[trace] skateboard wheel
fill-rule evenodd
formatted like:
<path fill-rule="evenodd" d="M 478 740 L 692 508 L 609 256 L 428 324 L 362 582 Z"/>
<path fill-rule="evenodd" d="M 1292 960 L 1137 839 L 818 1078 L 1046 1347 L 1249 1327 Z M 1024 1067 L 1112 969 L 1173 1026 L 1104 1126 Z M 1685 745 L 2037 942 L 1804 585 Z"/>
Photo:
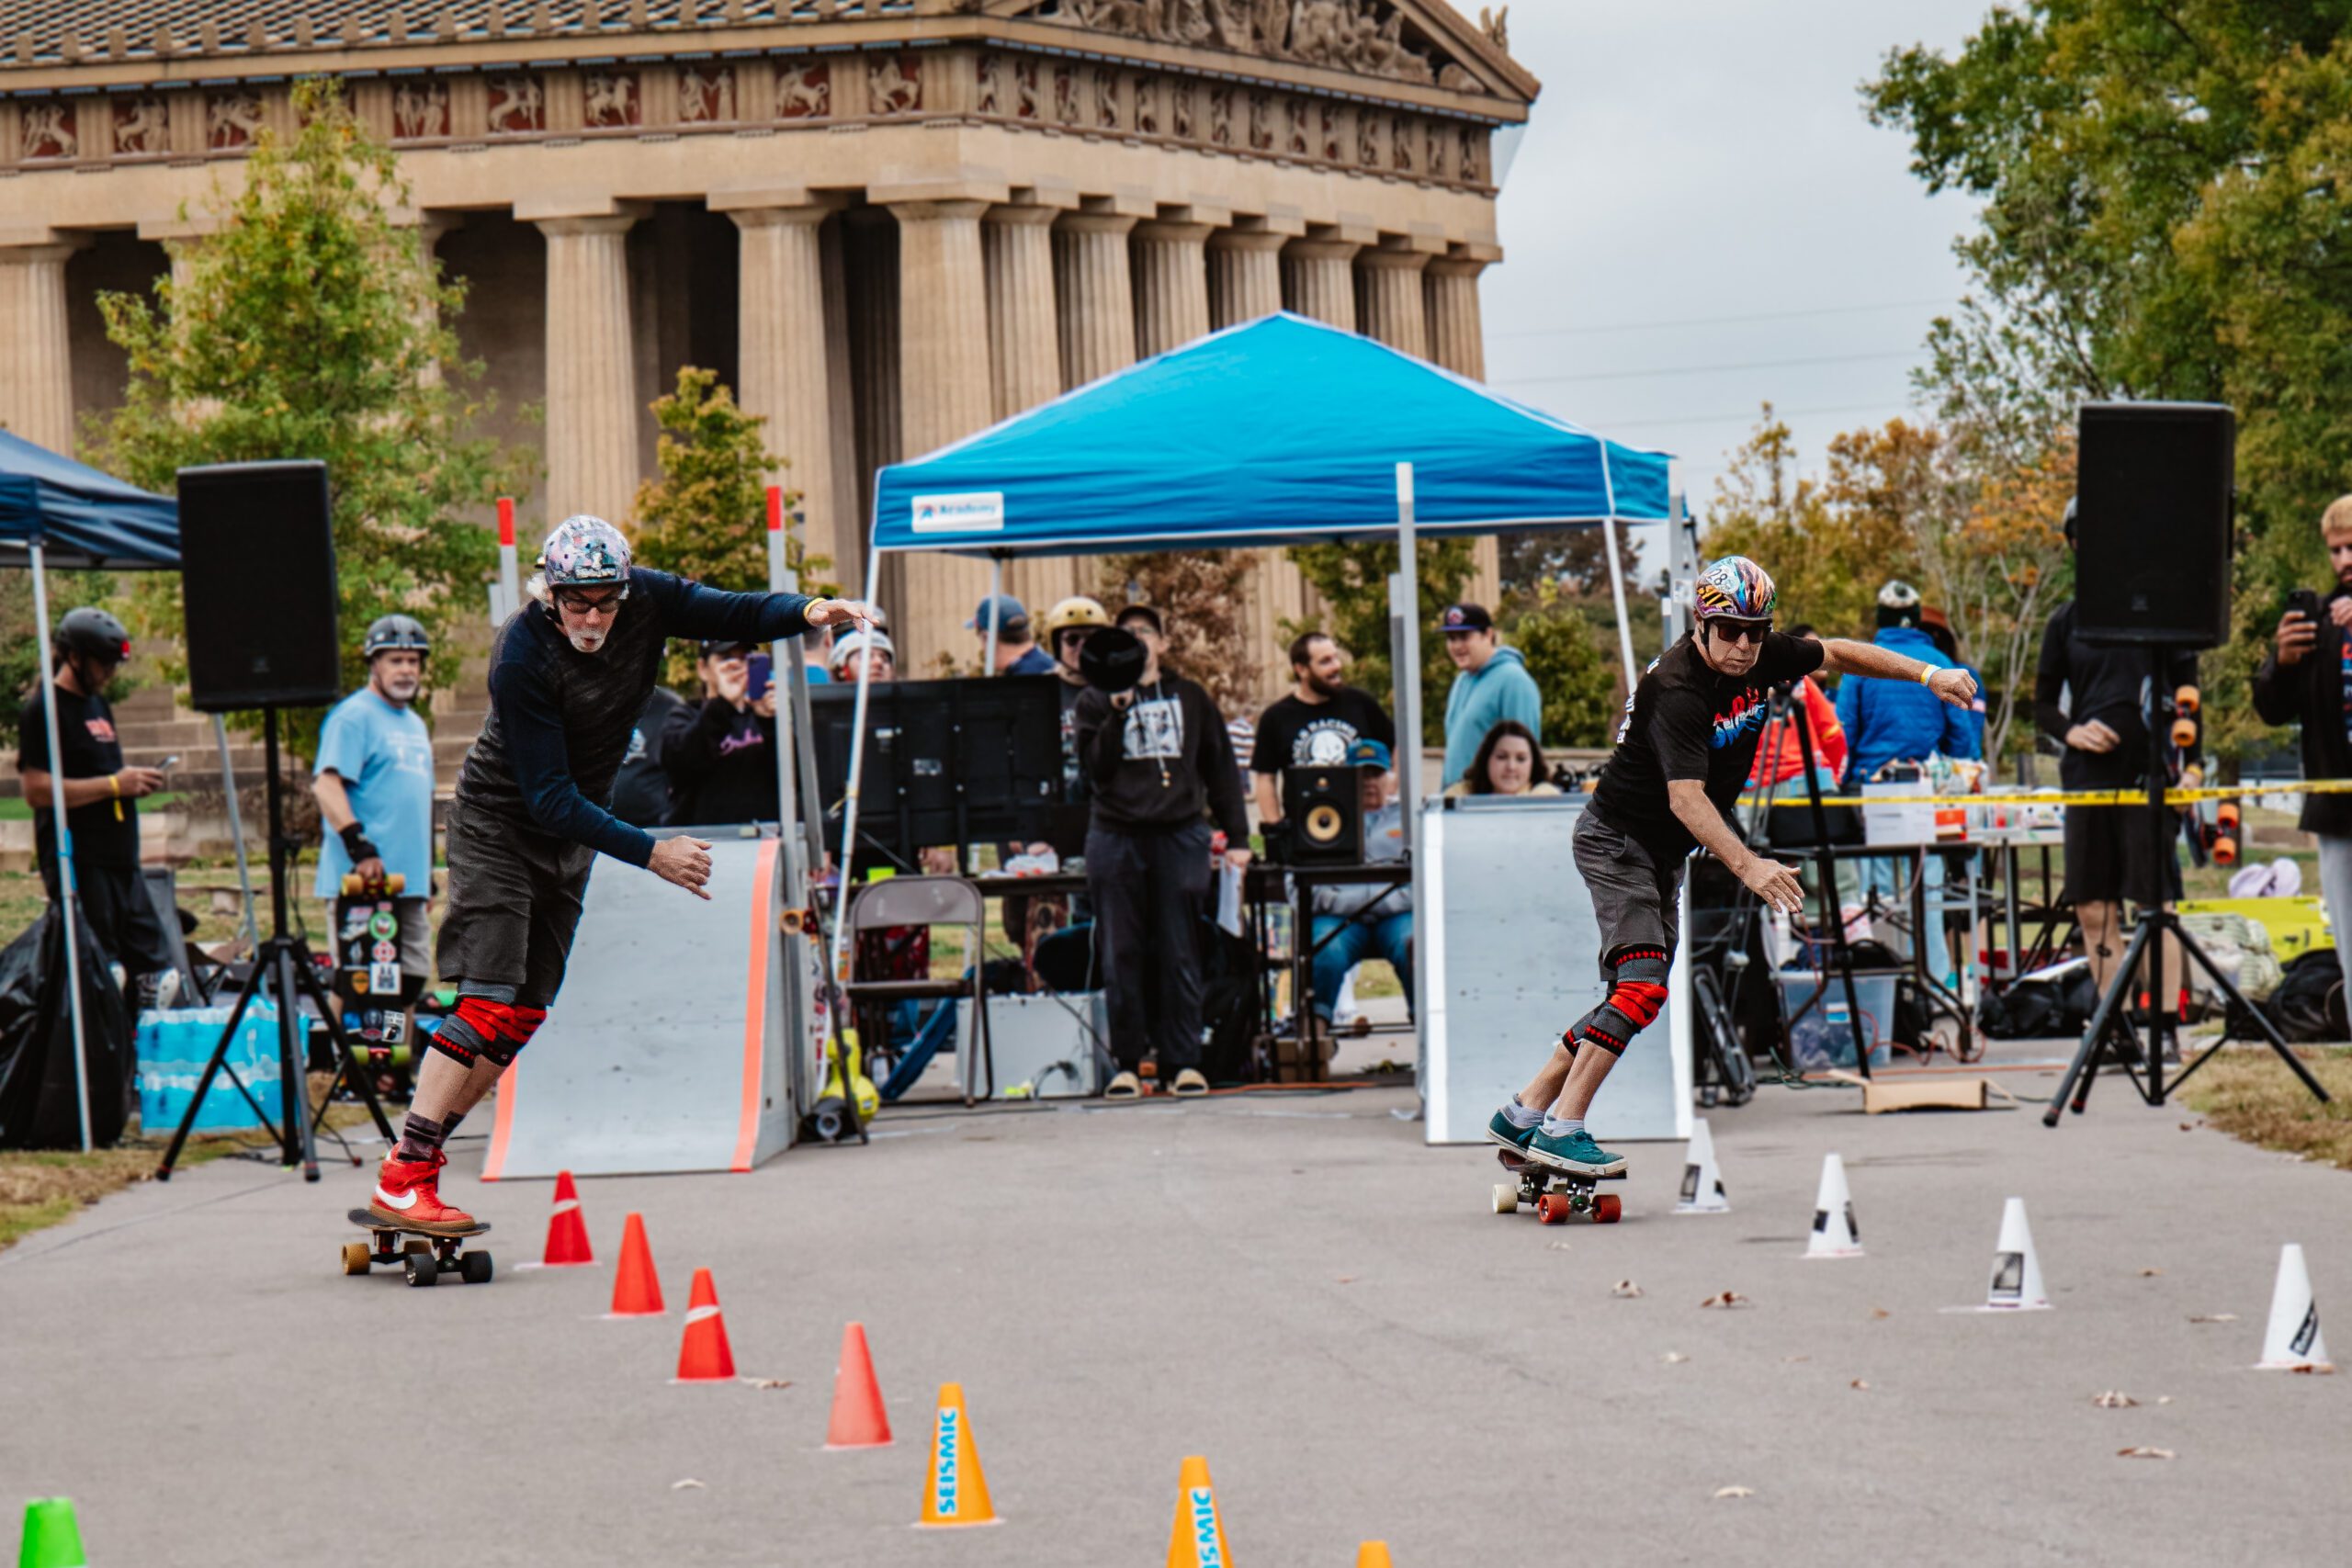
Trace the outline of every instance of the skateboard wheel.
<path fill-rule="evenodd" d="M 483 1252 L 464 1254 L 458 1261 L 462 1281 L 470 1285 L 487 1284 L 491 1280 L 493 1271 L 492 1256 Z"/>
<path fill-rule="evenodd" d="M 363 1242 L 350 1242 L 342 1247 L 342 1265 L 345 1275 L 366 1275 L 369 1270 L 372 1256 L 368 1245 Z"/>
<path fill-rule="evenodd" d="M 412 1237 L 402 1242 L 401 1250 L 403 1254 L 427 1253 L 431 1251 L 431 1243 L 421 1237 Z"/>
<path fill-rule="evenodd" d="M 1595 1196 L 1592 1201 L 1592 1216 L 1595 1224 L 1615 1224 L 1622 1218 L 1622 1201 L 1618 1195 L 1612 1193 Z"/>
<path fill-rule="evenodd" d="M 1537 1212 L 1540 1222 L 1545 1224 L 1564 1224 L 1572 1212 L 1569 1200 L 1565 1194 L 1546 1193 L 1538 1200 Z"/>
<path fill-rule="evenodd" d="M 1516 1212 L 1519 1201 L 1518 1190 L 1516 1184 L 1501 1183 L 1493 1185 L 1492 1193 L 1494 1212 L 1499 1214 L 1509 1214 Z"/>
<path fill-rule="evenodd" d="M 438 1269 L 429 1252 L 408 1253 L 404 1258 L 404 1269 L 407 1283 L 413 1287 L 428 1287 L 436 1283 Z"/>

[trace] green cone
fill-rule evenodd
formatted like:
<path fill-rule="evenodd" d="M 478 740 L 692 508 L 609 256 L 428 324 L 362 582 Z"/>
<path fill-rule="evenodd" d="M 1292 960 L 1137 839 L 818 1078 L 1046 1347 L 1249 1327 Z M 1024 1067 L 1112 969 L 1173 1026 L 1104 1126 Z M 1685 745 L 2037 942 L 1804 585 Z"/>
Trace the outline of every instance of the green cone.
<path fill-rule="evenodd" d="M 18 1568 L 86 1568 L 87 1562 L 72 1502 L 66 1498 L 31 1499 L 27 1506 Z"/>

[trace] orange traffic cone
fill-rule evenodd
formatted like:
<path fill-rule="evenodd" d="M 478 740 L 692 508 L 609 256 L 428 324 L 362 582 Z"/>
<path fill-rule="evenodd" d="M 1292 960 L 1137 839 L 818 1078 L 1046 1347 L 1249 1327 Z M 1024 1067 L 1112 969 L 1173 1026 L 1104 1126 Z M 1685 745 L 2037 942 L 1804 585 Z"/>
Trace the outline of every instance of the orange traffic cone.
<path fill-rule="evenodd" d="M 570 1171 L 560 1171 L 554 1194 L 554 1201 L 541 1266 L 554 1268 L 593 1264 L 594 1260 L 574 1180 Z"/>
<path fill-rule="evenodd" d="M 918 1523 L 921 1527 L 941 1528 L 998 1524 L 971 1433 L 961 1384 L 946 1383 L 939 1391 L 931 1450 L 930 1474 Z"/>
<path fill-rule="evenodd" d="M 846 1324 L 837 1367 L 835 1393 L 825 1446 L 829 1450 L 892 1446 L 893 1438 L 861 1322 Z"/>
<path fill-rule="evenodd" d="M 695 1270 L 675 1382 L 731 1381 L 735 1376 L 735 1367 L 710 1271 L 707 1268 Z"/>
<path fill-rule="evenodd" d="M 1366 1541 L 1360 1545 L 1356 1568 L 1392 1568 L 1391 1557 L 1386 1544 L 1382 1541 Z"/>
<path fill-rule="evenodd" d="M 632 1211 L 627 1216 L 609 1316 L 619 1317 L 663 1314 L 665 1308 L 641 1213 Z"/>
<path fill-rule="evenodd" d="M 1197 1455 L 1183 1459 L 1180 1471 L 1180 1492 L 1176 1506 L 1168 1559 L 1169 1568 L 1228 1568 L 1229 1559 L 1205 1459 Z"/>

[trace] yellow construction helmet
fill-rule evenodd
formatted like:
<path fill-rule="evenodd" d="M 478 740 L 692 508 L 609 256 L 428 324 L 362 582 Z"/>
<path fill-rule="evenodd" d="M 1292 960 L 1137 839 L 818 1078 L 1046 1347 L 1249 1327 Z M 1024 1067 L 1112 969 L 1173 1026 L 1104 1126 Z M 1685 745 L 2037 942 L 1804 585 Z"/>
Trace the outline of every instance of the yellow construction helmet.
<path fill-rule="evenodd" d="M 1101 603 L 1089 596 L 1076 595 L 1063 599 L 1053 605 L 1046 619 L 1044 630 L 1048 646 L 1056 644 L 1062 630 L 1073 627 L 1109 627 L 1112 620 Z"/>

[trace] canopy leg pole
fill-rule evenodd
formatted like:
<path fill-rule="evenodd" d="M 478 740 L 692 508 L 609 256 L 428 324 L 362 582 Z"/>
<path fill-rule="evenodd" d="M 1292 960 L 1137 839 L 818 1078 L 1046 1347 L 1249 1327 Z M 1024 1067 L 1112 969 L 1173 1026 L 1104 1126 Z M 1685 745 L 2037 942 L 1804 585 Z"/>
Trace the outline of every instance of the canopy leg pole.
<path fill-rule="evenodd" d="M 789 664 L 801 661 L 801 640 L 797 637 L 771 643 L 770 696 L 776 705 L 775 750 L 778 780 L 778 838 L 786 860 L 787 884 L 797 891 L 805 870 L 793 841 L 793 826 L 797 818 L 796 798 L 794 715 L 790 703 L 782 700 Z M 768 587 L 770 592 L 797 592 L 799 588 L 797 574 L 790 569 L 781 487 L 770 486 L 765 491 Z"/>
<path fill-rule="evenodd" d="M 1612 592 L 1626 691 L 1629 697 L 1638 684 L 1639 680 L 1629 626 L 1627 603 L 1620 558 L 1617 519 L 1613 515 L 1603 518 L 1601 524 Z"/>
<path fill-rule="evenodd" d="M 28 545 L 33 589 L 44 713 L 48 739 L 53 836 L 69 987 L 69 1003 L 81 1150 L 87 1154 L 93 1147 L 90 1119 L 79 941 L 80 922 L 71 834 L 67 823 L 54 677 L 54 656 L 45 581 L 44 548 L 37 536 Z"/>
<path fill-rule="evenodd" d="M 259 942 L 239 796 L 223 716 L 215 712 L 212 718 L 241 894 L 242 936 L 248 957 L 257 953 Z"/>
<path fill-rule="evenodd" d="M 984 664 L 981 675 L 988 676 L 997 673 L 996 660 L 1000 632 L 996 603 L 1003 593 L 1004 559 L 1002 554 L 992 554 L 990 558 L 990 604 L 986 630 Z"/>
<path fill-rule="evenodd" d="M 1420 615 L 1414 473 L 1411 462 L 1398 462 L 1395 468 L 1398 518 L 1398 573 L 1391 587 L 1392 612 L 1400 621 L 1401 666 L 1396 671 L 1397 755 L 1394 758 L 1401 791 L 1401 812 L 1407 853 L 1411 870 L 1415 929 L 1412 956 L 1415 1002 L 1412 1010 L 1416 1044 L 1416 1091 L 1425 1109 L 1427 1089 L 1428 951 L 1437 922 L 1425 899 L 1426 867 L 1420 829 L 1422 756 Z M 1305 933 L 1294 932 L 1294 942 L 1305 941 Z"/>
<path fill-rule="evenodd" d="M 862 784 L 864 743 L 870 693 L 872 655 L 870 649 L 859 656 L 855 698 L 854 702 L 852 753 L 847 782 L 836 897 L 831 971 L 835 983 L 845 983 L 849 976 L 843 965 L 848 926 L 847 918 L 858 825 L 858 811 Z M 871 605 L 878 590 L 880 550 L 870 549 L 863 601 Z M 836 1020 L 836 1029 L 845 1027 L 847 1020 Z M 854 1086 L 846 1085 L 844 1092 L 854 1092 Z"/>

